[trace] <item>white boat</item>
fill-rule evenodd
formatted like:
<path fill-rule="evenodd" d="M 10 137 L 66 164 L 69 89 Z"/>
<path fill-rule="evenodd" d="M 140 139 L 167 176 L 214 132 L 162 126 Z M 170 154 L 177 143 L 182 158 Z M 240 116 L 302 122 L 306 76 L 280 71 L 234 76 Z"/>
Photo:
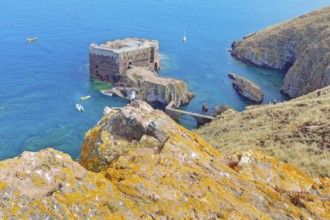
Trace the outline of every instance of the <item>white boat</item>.
<path fill-rule="evenodd" d="M 92 97 L 89 95 L 87 96 L 80 97 L 80 100 L 85 101 L 83 100 L 87 100 Z"/>
<path fill-rule="evenodd" d="M 186 42 L 186 34 L 184 29 L 184 35 L 182 39 L 182 42 Z"/>
<path fill-rule="evenodd" d="M 76 104 L 76 109 L 81 112 L 84 111 L 85 111 L 85 110 L 81 104 Z"/>
<path fill-rule="evenodd" d="M 113 92 L 110 90 L 101 90 L 101 93 L 108 96 L 113 96 Z"/>
<path fill-rule="evenodd" d="M 31 37 L 33 38 L 27 38 L 28 43 L 29 42 L 35 41 L 39 38 L 35 37 Z"/>

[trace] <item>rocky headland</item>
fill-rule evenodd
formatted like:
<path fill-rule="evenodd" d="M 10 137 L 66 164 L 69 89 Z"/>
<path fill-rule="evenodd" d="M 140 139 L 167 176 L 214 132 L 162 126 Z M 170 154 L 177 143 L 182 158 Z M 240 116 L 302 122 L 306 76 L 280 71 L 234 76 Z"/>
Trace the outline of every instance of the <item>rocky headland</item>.
<path fill-rule="evenodd" d="M 172 101 L 173 101 L 175 107 L 177 107 L 188 104 L 195 95 L 189 91 L 185 82 L 179 79 L 168 77 L 159 76 L 154 72 L 149 70 L 142 67 L 132 67 L 127 70 L 125 74 L 121 79 L 115 86 L 114 91 L 119 91 L 125 97 L 133 92 L 135 93 L 135 98 L 141 100 L 145 101 L 149 103 L 157 103 L 166 106 Z"/>
<path fill-rule="evenodd" d="M 67 155 L 48 148 L 37 153 L 25 152 L 18 157 L 0 162 L 0 218 L 54 219 L 69 218 L 157 219 L 176 218 L 209 219 L 329 219 L 329 206 L 330 180 L 326 178 L 311 178 L 287 163 L 281 162 L 266 154 L 252 150 L 236 152 L 230 156 L 224 157 L 215 149 L 206 143 L 201 137 L 177 124 L 161 111 L 155 110 L 145 102 L 137 100 L 119 110 L 107 109 L 105 116 L 90 130 L 86 133 L 79 163 L 75 162 Z"/>
<path fill-rule="evenodd" d="M 249 106 L 242 112 L 238 112 L 230 110 L 226 111 L 210 123 L 200 128 L 196 132 L 199 134 L 211 145 L 226 154 L 230 154 L 237 150 L 246 150 L 252 147 L 265 152 L 291 164 L 299 168 L 310 175 L 315 176 L 321 175 L 326 176 L 330 176 L 330 92 L 330 86 L 324 88 L 295 99 L 285 102 L 273 104 Z"/>
<path fill-rule="evenodd" d="M 291 97 L 297 97 L 324 87 L 330 84 L 330 15 L 330 6 L 328 6 L 291 20 L 267 28 L 259 32 L 248 35 L 243 40 L 233 42 L 232 47 L 231 54 L 238 59 L 257 66 L 274 69 L 287 72 L 281 90 Z"/>

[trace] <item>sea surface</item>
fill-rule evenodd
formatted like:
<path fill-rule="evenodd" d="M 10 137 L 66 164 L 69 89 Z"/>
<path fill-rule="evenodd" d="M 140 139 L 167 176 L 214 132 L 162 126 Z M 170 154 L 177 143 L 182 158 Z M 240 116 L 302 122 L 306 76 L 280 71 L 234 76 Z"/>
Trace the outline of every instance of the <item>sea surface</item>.
<path fill-rule="evenodd" d="M 91 80 L 89 76 L 88 59 L 88 47 L 91 42 L 101 43 L 119 38 L 134 37 L 157 39 L 160 43 L 161 67 L 160 75 L 179 77 L 187 83 L 189 88 L 196 96 L 184 109 L 196 112 L 201 112 L 202 103 L 207 104 L 211 110 L 218 105 L 229 105 L 241 111 L 248 104 L 236 94 L 227 75 L 232 72 L 251 80 L 260 86 L 265 94 L 265 102 L 286 99 L 278 91 L 285 74 L 248 66 L 232 58 L 227 50 L 233 41 L 239 39 L 248 34 L 330 4 L 329 0 L 267 0 L 211 0 L 207 1 L 187 0 L 160 0 L 156 1 L 138 0 L 134 1 L 112 0 L 23 0 L 0 0 L 0 37 L 1 41 L 0 56 L 0 160 L 16 156 L 24 151 L 37 151 L 44 148 L 52 147 L 70 154 L 74 159 L 78 159 L 85 132 L 96 124 L 101 117 L 105 106 L 125 106 L 128 102 L 116 97 L 106 97 L 100 93 L 98 89 L 109 88 L 109 84 Z M 182 117 L 180 123 L 189 128 L 193 128 L 197 125 L 191 117 Z M 81 103 L 87 111 L 79 113 L 75 107 L 75 103 Z M 89 101 L 80 101 L 79 96 L 92 95 Z M 26 39 L 30 37 L 38 37 L 37 41 L 28 43 Z M 187 40 L 184 45 L 181 41 L 185 29 Z"/>

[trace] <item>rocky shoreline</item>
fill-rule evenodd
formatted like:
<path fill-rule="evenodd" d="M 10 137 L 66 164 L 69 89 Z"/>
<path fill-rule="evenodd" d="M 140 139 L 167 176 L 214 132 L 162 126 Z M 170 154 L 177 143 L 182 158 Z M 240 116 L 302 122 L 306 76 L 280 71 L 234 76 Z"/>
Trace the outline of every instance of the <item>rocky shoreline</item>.
<path fill-rule="evenodd" d="M 232 46 L 231 55 L 237 59 L 249 64 L 265 68 L 275 69 L 280 71 L 287 72 L 282 86 L 281 91 L 293 98 L 303 95 L 326 86 L 330 84 L 330 47 L 328 43 L 330 40 L 330 29 L 328 25 L 330 22 L 330 7 L 325 7 L 294 19 L 267 28 L 259 32 L 246 36 L 243 40 L 233 42 Z"/>

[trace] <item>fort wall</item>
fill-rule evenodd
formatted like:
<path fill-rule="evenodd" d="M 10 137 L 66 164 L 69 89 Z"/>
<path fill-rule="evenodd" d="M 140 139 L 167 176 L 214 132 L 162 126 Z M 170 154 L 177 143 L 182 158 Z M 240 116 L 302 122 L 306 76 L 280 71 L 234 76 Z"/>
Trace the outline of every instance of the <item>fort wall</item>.
<path fill-rule="evenodd" d="M 125 74 L 127 70 L 130 66 L 134 66 L 147 67 L 148 69 L 152 69 L 156 71 L 160 70 L 160 65 L 158 52 L 159 48 L 158 41 L 153 40 L 153 41 L 142 39 L 130 38 L 122 40 L 118 40 L 101 45 L 97 46 L 94 42 L 90 45 L 89 52 L 90 75 L 99 79 L 107 81 L 115 81 L 115 79 Z"/>
<path fill-rule="evenodd" d="M 89 57 L 90 75 L 97 78 L 107 81 L 112 81 L 112 80 L 119 71 L 119 55 L 109 50 L 104 49 L 100 48 L 92 47 L 90 49 Z"/>

